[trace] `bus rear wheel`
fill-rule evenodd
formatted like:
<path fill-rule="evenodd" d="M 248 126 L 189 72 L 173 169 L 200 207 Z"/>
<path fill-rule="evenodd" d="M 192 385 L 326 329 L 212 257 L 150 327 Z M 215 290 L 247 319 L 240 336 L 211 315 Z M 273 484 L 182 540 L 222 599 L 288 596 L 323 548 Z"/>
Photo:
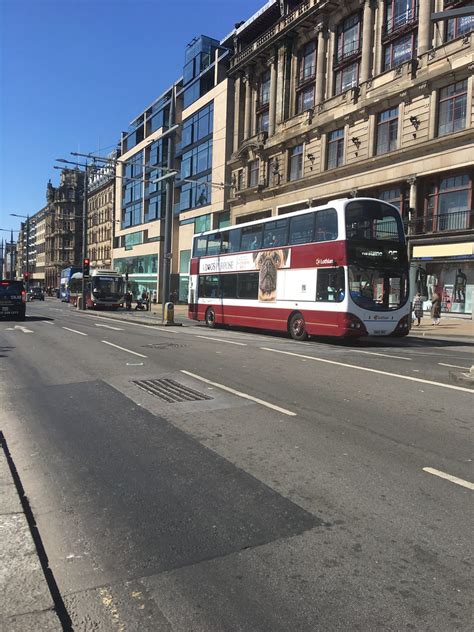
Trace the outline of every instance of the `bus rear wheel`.
<path fill-rule="evenodd" d="M 215 311 L 213 308 L 209 308 L 206 312 L 205 319 L 206 325 L 210 328 L 215 328 L 216 326 L 216 316 Z"/>
<path fill-rule="evenodd" d="M 303 341 L 307 339 L 308 335 L 306 331 L 306 327 L 304 318 L 301 313 L 297 312 L 291 316 L 289 323 L 289 333 L 293 339 L 299 341 Z"/>

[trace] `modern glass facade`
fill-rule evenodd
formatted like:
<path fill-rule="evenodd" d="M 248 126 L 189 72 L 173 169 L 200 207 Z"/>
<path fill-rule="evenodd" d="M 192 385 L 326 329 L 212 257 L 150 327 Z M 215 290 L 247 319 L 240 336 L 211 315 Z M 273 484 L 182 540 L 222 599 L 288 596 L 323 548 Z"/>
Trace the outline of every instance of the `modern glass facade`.
<path fill-rule="evenodd" d="M 187 47 L 185 53 L 185 64 L 183 70 L 183 84 L 184 88 L 183 97 L 183 108 L 188 107 L 213 87 L 214 83 L 214 78 L 204 72 L 210 67 L 213 62 L 215 52 L 219 46 L 219 41 L 205 36 L 201 36 L 194 39 Z"/>

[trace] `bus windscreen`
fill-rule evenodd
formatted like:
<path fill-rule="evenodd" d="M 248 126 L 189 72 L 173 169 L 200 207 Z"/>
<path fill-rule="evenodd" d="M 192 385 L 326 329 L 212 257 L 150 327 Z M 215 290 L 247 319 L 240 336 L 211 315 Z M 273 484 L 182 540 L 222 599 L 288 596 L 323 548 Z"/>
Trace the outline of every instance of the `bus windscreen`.
<path fill-rule="evenodd" d="M 403 227 L 399 212 L 391 206 L 377 200 L 365 200 L 363 199 L 348 203 L 345 210 L 346 230 L 346 236 L 347 240 L 367 241 L 387 241 L 403 243 L 405 242 Z"/>

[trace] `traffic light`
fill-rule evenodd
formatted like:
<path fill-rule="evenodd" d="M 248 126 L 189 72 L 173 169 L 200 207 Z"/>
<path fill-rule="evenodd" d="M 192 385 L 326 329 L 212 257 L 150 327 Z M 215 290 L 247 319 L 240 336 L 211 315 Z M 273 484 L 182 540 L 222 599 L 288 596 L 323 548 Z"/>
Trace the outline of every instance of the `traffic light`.
<path fill-rule="evenodd" d="M 86 277 L 90 276 L 90 259 L 86 258 L 83 261 L 83 276 Z"/>
<path fill-rule="evenodd" d="M 24 281 L 28 281 L 29 277 L 29 272 L 25 272 L 24 271 L 23 276 Z"/>

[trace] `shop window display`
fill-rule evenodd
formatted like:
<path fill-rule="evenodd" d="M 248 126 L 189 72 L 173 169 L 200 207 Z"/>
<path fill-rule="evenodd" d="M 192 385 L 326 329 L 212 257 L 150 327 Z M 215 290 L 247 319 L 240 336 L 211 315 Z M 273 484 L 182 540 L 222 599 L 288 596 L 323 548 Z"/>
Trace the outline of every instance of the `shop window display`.
<path fill-rule="evenodd" d="M 474 262 L 424 262 L 416 266 L 414 277 L 414 293 L 419 292 L 424 300 L 424 309 L 429 311 L 433 294 L 437 293 L 441 298 L 442 312 L 447 313 L 471 314 L 474 295 Z"/>

